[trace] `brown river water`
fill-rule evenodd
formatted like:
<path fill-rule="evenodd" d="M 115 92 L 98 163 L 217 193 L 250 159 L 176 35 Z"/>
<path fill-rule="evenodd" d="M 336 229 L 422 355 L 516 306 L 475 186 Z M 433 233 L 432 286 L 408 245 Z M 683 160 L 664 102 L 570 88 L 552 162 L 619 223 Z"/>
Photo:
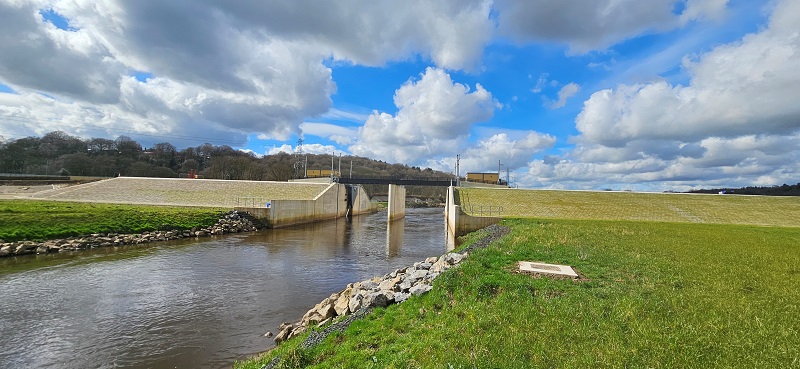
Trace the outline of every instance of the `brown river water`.
<path fill-rule="evenodd" d="M 263 336 L 268 331 L 275 333 L 280 322 L 296 321 L 315 304 L 350 283 L 376 276 L 447 251 L 443 209 L 407 209 L 407 217 L 387 227 L 386 212 L 356 217 L 349 222 L 343 219 L 289 228 L 192 240 L 171 241 L 141 246 L 102 249 L 66 254 L 32 256 L 0 259 L 0 368 L 230 368 L 233 362 L 274 347 L 272 339 Z"/>

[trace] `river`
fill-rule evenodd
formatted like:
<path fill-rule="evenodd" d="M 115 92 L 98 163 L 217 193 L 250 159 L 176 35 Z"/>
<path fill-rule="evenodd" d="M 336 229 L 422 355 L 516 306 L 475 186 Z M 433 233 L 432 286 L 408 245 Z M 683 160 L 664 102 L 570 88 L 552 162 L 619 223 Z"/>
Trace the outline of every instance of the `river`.
<path fill-rule="evenodd" d="M 233 361 L 274 347 L 273 339 L 262 336 L 269 331 L 277 334 L 277 326 L 284 321 L 296 321 L 315 304 L 350 283 L 387 273 L 397 268 L 446 252 L 442 209 L 407 209 L 407 218 L 392 223 L 387 234 L 386 212 L 356 217 L 349 222 L 343 219 L 289 228 L 192 240 L 171 241 L 140 246 L 100 249 L 74 253 L 32 256 L 0 259 L 0 368 L 230 368 Z"/>

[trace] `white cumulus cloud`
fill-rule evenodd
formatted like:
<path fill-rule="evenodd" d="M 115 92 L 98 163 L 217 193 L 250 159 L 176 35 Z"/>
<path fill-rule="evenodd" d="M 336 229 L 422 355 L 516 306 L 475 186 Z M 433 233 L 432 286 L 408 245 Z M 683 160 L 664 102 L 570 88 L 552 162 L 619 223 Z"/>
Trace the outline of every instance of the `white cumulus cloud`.
<path fill-rule="evenodd" d="M 425 158 L 448 154 L 455 154 L 465 142 L 473 125 L 490 119 L 499 103 L 480 84 L 476 85 L 474 91 L 466 85 L 453 82 L 449 74 L 443 70 L 435 68 L 427 68 L 418 81 L 408 81 L 395 92 L 394 102 L 398 109 L 397 115 L 379 112 L 374 112 L 360 129 L 358 141 L 349 148 L 355 154 L 396 162 L 417 163 Z"/>

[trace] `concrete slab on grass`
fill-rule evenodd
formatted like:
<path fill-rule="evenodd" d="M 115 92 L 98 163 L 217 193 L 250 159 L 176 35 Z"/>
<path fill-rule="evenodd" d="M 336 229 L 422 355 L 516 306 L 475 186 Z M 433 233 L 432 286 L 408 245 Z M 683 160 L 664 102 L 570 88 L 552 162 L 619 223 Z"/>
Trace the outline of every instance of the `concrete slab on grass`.
<path fill-rule="evenodd" d="M 519 264 L 519 272 L 534 273 L 553 275 L 566 276 L 577 278 L 578 274 L 569 266 L 543 263 L 537 262 L 521 261 Z"/>

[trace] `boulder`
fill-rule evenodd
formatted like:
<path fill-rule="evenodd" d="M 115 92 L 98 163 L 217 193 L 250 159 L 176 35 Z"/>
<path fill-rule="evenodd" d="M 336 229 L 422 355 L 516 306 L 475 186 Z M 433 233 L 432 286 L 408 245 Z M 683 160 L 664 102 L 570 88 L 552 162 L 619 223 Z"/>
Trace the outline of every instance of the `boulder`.
<path fill-rule="evenodd" d="M 384 291 L 394 291 L 398 284 L 401 282 L 402 278 L 398 276 L 393 278 L 384 280 L 384 281 L 379 284 L 378 289 Z"/>
<path fill-rule="evenodd" d="M 358 294 L 354 294 L 350 299 L 348 303 L 348 307 L 351 312 L 353 312 L 357 311 L 361 308 L 362 304 L 363 297 L 360 293 Z"/>
<path fill-rule="evenodd" d="M 410 297 L 410 294 L 401 292 L 399 292 L 394 294 L 394 299 L 395 303 L 400 303 L 406 300 Z"/>
<path fill-rule="evenodd" d="M 292 333 L 293 327 L 290 323 L 288 326 L 281 325 L 282 328 L 279 333 L 275 336 L 274 340 L 277 344 L 287 339 L 290 335 Z"/>
<path fill-rule="evenodd" d="M 448 264 L 444 257 L 442 257 L 432 265 L 429 271 L 435 273 L 440 273 L 450 268 L 450 264 Z"/>
<path fill-rule="evenodd" d="M 334 305 L 334 309 L 337 315 L 341 316 L 346 315 L 350 312 L 349 305 L 350 295 L 351 289 L 347 288 L 339 294 L 339 298 L 335 301 Z"/>
<path fill-rule="evenodd" d="M 444 256 L 445 260 L 448 264 L 453 265 L 460 263 L 464 257 L 462 254 L 454 253 L 449 253 Z"/>
<path fill-rule="evenodd" d="M 410 294 L 415 295 L 420 295 L 425 293 L 431 290 L 432 286 L 425 284 L 421 284 L 414 286 L 409 290 Z"/>
<path fill-rule="evenodd" d="M 377 291 L 369 294 L 365 296 L 362 302 L 362 306 L 375 307 L 385 307 L 389 305 L 393 301 L 394 297 L 392 292 L 388 291 Z"/>

